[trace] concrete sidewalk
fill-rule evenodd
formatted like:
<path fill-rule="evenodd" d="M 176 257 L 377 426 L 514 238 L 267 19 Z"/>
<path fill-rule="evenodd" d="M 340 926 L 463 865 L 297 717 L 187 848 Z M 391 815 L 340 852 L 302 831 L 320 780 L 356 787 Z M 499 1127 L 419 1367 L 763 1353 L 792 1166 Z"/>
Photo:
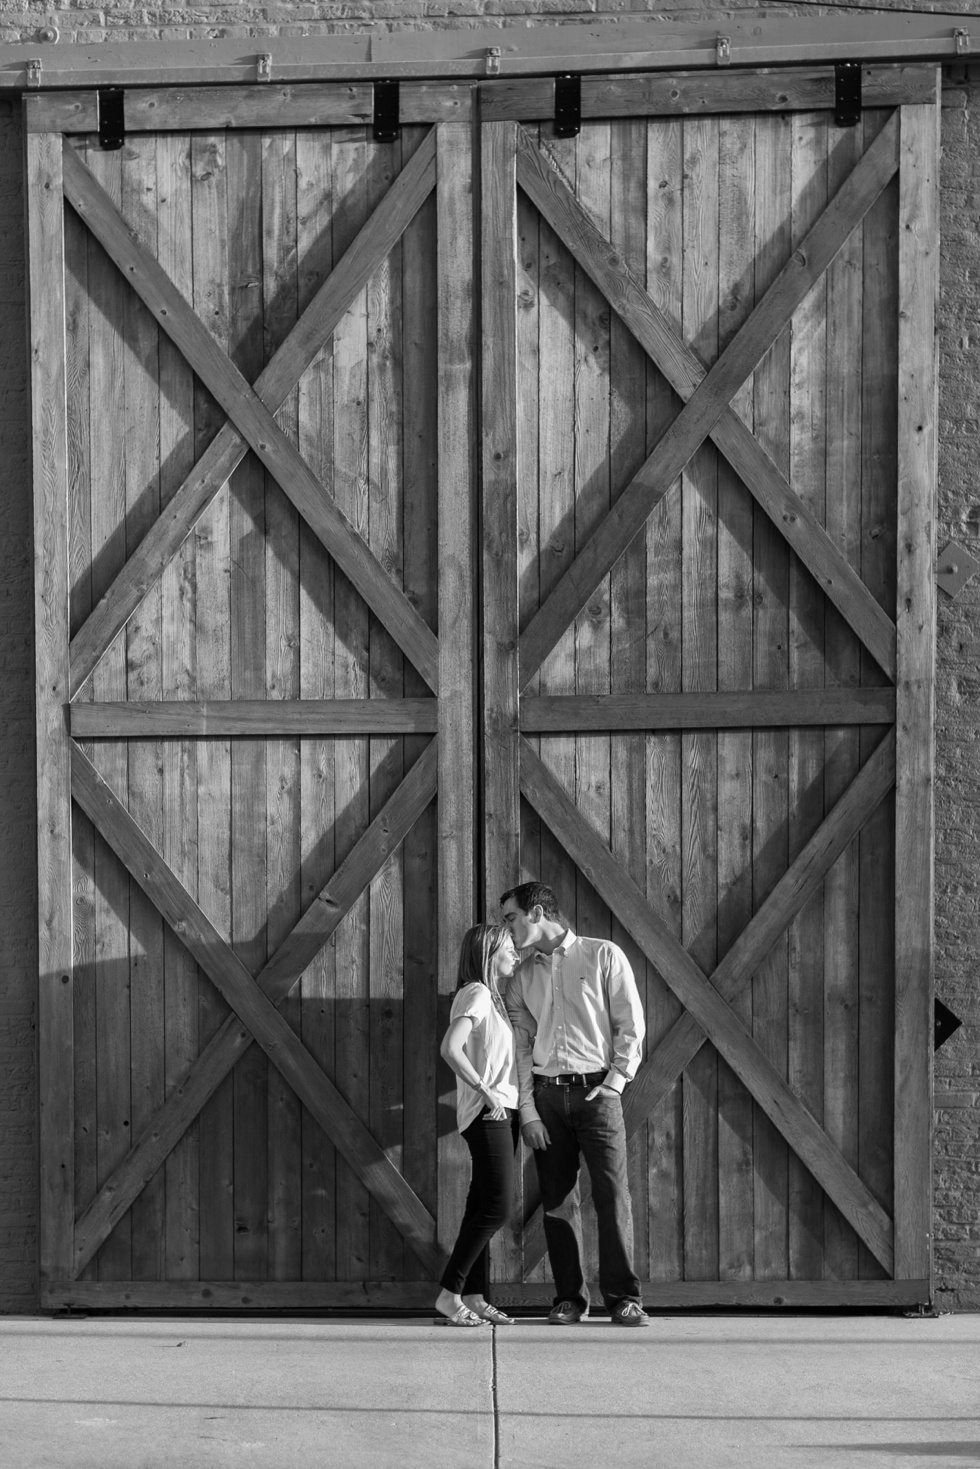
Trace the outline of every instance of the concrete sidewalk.
<path fill-rule="evenodd" d="M 772 1466 L 899 1466 L 980 1465 L 980 1317 L 964 1315 L 922 1320 L 897 1317 L 655 1316 L 647 1330 L 625 1331 L 602 1321 L 561 1330 L 527 1319 L 508 1329 L 453 1330 L 429 1320 L 357 1321 L 0 1318 L 0 1469 L 206 1469 L 255 1465 L 265 1469 L 374 1469 L 567 1469 L 572 1466 L 768 1469 Z"/>

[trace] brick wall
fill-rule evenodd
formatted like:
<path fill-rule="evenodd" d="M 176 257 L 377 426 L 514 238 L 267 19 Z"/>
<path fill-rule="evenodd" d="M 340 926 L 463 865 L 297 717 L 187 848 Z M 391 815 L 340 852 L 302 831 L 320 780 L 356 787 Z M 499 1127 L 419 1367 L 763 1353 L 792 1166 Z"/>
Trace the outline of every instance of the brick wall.
<path fill-rule="evenodd" d="M 939 1302 L 964 1308 L 980 1308 L 980 992 L 976 981 L 980 944 L 980 576 L 955 601 L 939 592 L 937 645 L 936 888 L 936 993 L 964 1023 L 936 1056 L 935 1213 L 935 1259 Z M 938 551 L 952 538 L 980 556 L 980 225 L 980 77 L 971 75 L 945 87 L 943 117 L 940 343 L 940 451 Z"/>
<path fill-rule="evenodd" d="M 30 1311 L 36 1302 L 36 1098 L 33 1072 L 35 1000 L 34 778 L 29 440 L 24 314 L 22 146 L 18 103 L 0 100 L 0 457 L 3 510 L 0 520 L 0 801 L 3 823 L 0 841 L 0 1311 Z M 980 577 L 954 602 L 939 596 L 937 716 L 936 992 L 964 1022 L 936 1060 L 935 1232 L 938 1302 L 945 1307 L 980 1308 L 980 1001 L 974 973 L 980 940 Z M 939 548 L 952 536 L 980 553 L 980 394 L 980 68 L 976 77 L 964 73 L 946 89 L 943 117 Z M 600 9 L 605 14 L 653 10 L 649 0 L 603 0 L 600 6 L 564 0 L 348 0 L 320 4 L 156 6 L 118 5 L 103 11 L 74 4 L 35 6 L 0 2 L 0 42 L 38 40 L 44 27 L 58 25 L 62 41 L 128 40 L 355 29 L 374 26 L 486 23 L 492 18 L 544 15 L 569 20 Z"/>

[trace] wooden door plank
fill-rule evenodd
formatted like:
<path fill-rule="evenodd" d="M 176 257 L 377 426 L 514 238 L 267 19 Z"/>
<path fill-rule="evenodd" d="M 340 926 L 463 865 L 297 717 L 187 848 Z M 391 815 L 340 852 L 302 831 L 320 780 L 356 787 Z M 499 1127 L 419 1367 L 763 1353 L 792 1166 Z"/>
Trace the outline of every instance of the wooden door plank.
<path fill-rule="evenodd" d="M 482 286 L 481 325 L 483 346 L 482 383 L 482 585 L 497 588 L 497 595 L 485 601 L 483 643 L 484 682 L 483 743 L 486 912 L 496 914 L 501 893 L 517 879 L 519 856 L 518 686 L 518 604 L 516 571 L 519 465 L 517 433 L 516 296 L 516 125 L 506 123 L 481 126 L 481 253 Z"/>
<path fill-rule="evenodd" d="M 863 224 L 862 356 L 861 575 L 870 590 L 890 615 L 896 614 L 896 492 L 898 316 L 897 240 L 899 179 L 893 180 Z M 894 1199 L 894 1009 L 895 921 L 894 804 L 885 802 L 861 832 L 859 889 L 858 1106 L 859 1141 L 858 1169 L 881 1199 Z M 881 1278 L 880 1262 L 859 1242 L 858 1273 L 867 1278 Z M 862 127 L 865 148 L 885 124 L 884 115 L 876 110 L 863 112 Z M 882 683 L 881 672 L 862 650 L 861 682 L 868 686 Z M 865 758 L 874 737 L 870 730 L 861 730 L 861 756 Z"/>
<path fill-rule="evenodd" d="M 572 263 L 574 300 L 573 329 L 572 419 L 574 434 L 572 469 L 574 545 L 585 543 L 608 512 L 611 501 L 610 431 L 611 399 L 615 390 L 610 375 L 610 315 L 605 299 L 576 263 Z M 600 697 L 610 693 L 611 582 L 608 576 L 596 587 L 585 616 L 576 620 L 572 636 L 572 680 L 576 693 Z M 572 783 L 576 804 L 609 845 L 611 838 L 611 743 L 608 734 L 589 732 L 574 739 L 574 773 Z M 595 122 L 576 139 L 574 171 L 576 193 L 587 210 L 600 221 L 606 235 L 610 233 L 611 133 L 609 123 Z M 580 872 L 575 872 L 575 930 L 602 938 L 611 938 L 611 918 L 604 903 Z M 590 1278 L 598 1270 L 598 1229 L 594 1211 L 583 1213 L 583 1267 Z"/>
<path fill-rule="evenodd" d="M 298 324 L 256 381 L 254 393 L 269 414 L 275 411 L 316 356 L 354 298 L 391 248 L 432 188 L 434 180 L 434 144 L 427 140 L 346 251 Z M 77 690 L 191 529 L 247 452 L 248 440 L 230 423 L 223 427 L 169 506 L 167 515 L 156 523 L 72 643 L 72 688 Z M 200 338 L 200 329 L 193 328 L 195 339 Z M 173 325 L 173 313 L 164 322 Z"/>
<path fill-rule="evenodd" d="M 439 468 L 440 364 L 445 361 L 450 378 L 454 371 L 439 345 L 438 314 L 444 298 L 447 311 L 452 301 L 440 295 L 438 198 L 431 196 L 401 239 L 402 273 L 403 412 L 406 429 L 402 450 L 405 485 L 411 486 L 409 510 L 404 519 L 403 556 L 405 589 L 429 625 L 453 635 L 439 614 L 440 550 Z M 439 1144 L 433 1134 L 432 1101 L 438 1090 L 437 1074 L 441 1061 L 433 1041 L 440 1023 L 440 974 L 434 970 L 432 934 L 439 928 L 439 866 L 444 849 L 438 836 L 441 801 L 428 807 L 407 835 L 402 849 L 404 957 L 402 987 L 403 1043 L 402 1173 L 439 1222 Z M 422 735 L 404 739 L 404 759 L 408 768 L 418 759 L 427 742 Z M 405 696 L 416 697 L 427 692 L 420 677 L 407 663 L 404 670 Z M 425 136 L 421 128 L 403 128 L 403 161 Z M 475 402 L 468 405 L 470 463 L 476 462 Z M 421 1268 L 410 1255 L 404 1264 L 409 1279 L 421 1275 Z M 459 676 L 440 669 L 440 687 L 445 698 L 448 679 Z M 471 889 L 466 920 L 475 910 L 475 892 Z M 474 338 L 471 315 L 469 343 L 472 355 Z M 467 482 L 472 506 L 473 475 Z M 466 490 L 458 485 L 457 491 L 465 501 Z"/>
<path fill-rule="evenodd" d="M 887 673 L 894 672 L 894 624 L 863 585 L 858 575 L 737 412 L 729 406 L 709 434 L 750 491 Z M 660 310 L 581 207 L 572 192 L 521 130 L 519 134 L 518 181 L 559 233 L 684 401 L 689 400 L 707 375 L 704 365 L 671 325 L 670 315 Z M 524 664 L 530 676 L 530 647 L 524 650 Z"/>
<path fill-rule="evenodd" d="M 169 134 L 156 140 L 158 189 L 158 252 L 162 266 L 188 300 L 193 298 L 193 257 L 189 139 Z M 198 897 L 197 842 L 198 826 L 197 747 L 190 741 L 163 740 L 162 749 L 163 834 L 161 850 L 165 860 L 194 898 Z M 163 612 L 161 660 L 163 699 L 186 699 L 195 697 L 195 546 L 186 539 L 160 577 Z M 194 463 L 194 387 L 192 375 L 174 345 L 162 333 L 159 339 L 161 500 L 166 507 Z M 167 1158 L 165 1172 L 165 1275 L 169 1279 L 198 1277 L 200 1215 L 198 1205 L 199 1155 L 197 1128 L 191 1128 Z M 173 932 L 164 924 L 164 1010 L 165 1094 L 169 1097 L 199 1053 L 197 968 Z"/>
<path fill-rule="evenodd" d="M 568 796 L 525 743 L 522 749 L 522 790 L 550 824 L 572 857 L 644 950 L 676 995 L 749 1089 L 775 1125 L 809 1167 L 887 1270 L 892 1262 L 892 1225 L 884 1210 L 788 1086 L 782 1075 L 763 1053 L 691 957 L 654 918 L 643 897 L 587 825 Z"/>
<path fill-rule="evenodd" d="M 826 463 L 827 531 L 852 567 L 861 564 L 861 370 L 862 232 L 856 231 L 829 269 L 827 279 L 827 458 Z M 858 1039 L 853 1019 L 858 1007 L 859 927 L 858 841 L 851 842 L 828 873 L 824 885 L 824 1125 L 853 1167 L 858 1164 Z M 835 608 L 828 608 L 825 639 L 827 695 L 832 700 L 840 687 L 860 683 L 862 650 Z M 860 729 L 840 727 L 825 730 L 824 799 L 828 808 L 838 800 L 860 769 Z M 824 1275 L 851 1280 L 857 1276 L 857 1238 L 830 1200 L 824 1200 Z M 830 189 L 834 190 L 855 164 L 863 141 L 862 129 L 835 129 L 829 151 Z"/>
<path fill-rule="evenodd" d="M 366 536 L 369 523 L 369 485 L 366 459 L 368 370 L 367 287 L 366 280 L 334 332 L 333 415 L 334 495 L 352 523 Z M 334 1052 L 345 1059 L 344 1072 L 337 1075 L 346 1100 L 358 1115 L 366 1118 L 369 1108 L 368 950 L 369 893 L 362 893 L 339 928 L 335 942 L 337 986 Z M 333 136 L 331 152 L 334 250 L 343 250 L 371 214 L 369 157 L 372 145 L 362 130 Z M 369 611 L 345 576 L 335 574 L 334 621 L 336 643 L 335 690 L 339 696 L 368 698 Z M 337 1167 L 335 1243 L 338 1279 L 362 1279 L 368 1277 L 370 1194 L 341 1159 Z M 351 847 L 370 822 L 367 742 L 348 738 L 334 752 L 334 800 L 338 815 L 334 839 L 341 850 Z"/>
<path fill-rule="evenodd" d="M 936 591 L 934 575 L 937 430 L 936 309 L 939 273 L 939 91 L 933 104 L 902 108 L 899 216 L 897 589 L 896 786 L 895 1082 L 894 1159 L 896 1278 L 931 1276 L 931 1181 L 933 912 L 934 882 L 933 797 Z"/>
<path fill-rule="evenodd" d="M 404 585 L 403 531 L 408 510 L 403 469 L 403 342 L 401 246 L 400 242 L 370 279 L 367 289 L 367 394 L 366 447 L 368 498 L 367 542 L 379 564 L 389 567 Z M 367 989 L 368 993 L 369 1127 L 396 1167 L 401 1168 L 403 1136 L 402 1008 L 404 936 L 403 922 L 404 900 L 403 849 L 397 849 L 373 881 L 369 891 Z M 404 693 L 403 658 L 387 631 L 372 617 L 368 631 L 368 678 L 372 697 L 401 697 Z M 400 1238 L 375 1200 L 370 1201 L 366 1264 L 369 1278 L 400 1277 L 404 1271 L 404 1252 Z M 369 814 L 376 813 L 404 771 L 404 747 L 401 741 L 375 737 L 368 742 Z M 369 153 L 368 171 L 372 189 L 403 163 L 404 134 L 390 148 Z"/>
<path fill-rule="evenodd" d="M 43 1310 L 167 1310 L 183 1314 L 190 1311 L 299 1312 L 336 1310 L 348 1314 L 395 1311 L 431 1316 L 431 1283 L 374 1281 L 235 1282 L 220 1280 L 145 1282 L 97 1282 L 56 1279 L 42 1285 L 40 1305 Z M 723 1308 L 729 1311 L 749 1309 L 797 1311 L 809 1308 L 880 1311 L 925 1304 L 929 1301 L 930 1281 L 913 1281 L 730 1281 L 723 1282 L 641 1281 L 645 1304 L 652 1313 Z M 549 1310 L 553 1297 L 550 1283 L 507 1283 L 496 1288 L 495 1297 L 502 1307 L 540 1318 Z M 590 1283 L 598 1295 L 598 1282 Z"/>
<path fill-rule="evenodd" d="M 137 297 L 127 291 L 121 328 L 126 347 L 123 356 L 124 421 L 117 428 L 125 444 L 126 545 L 134 544 L 160 514 L 160 439 L 159 330 Z M 131 1067 L 129 1139 L 138 1134 L 165 1098 L 164 993 L 164 924 L 145 895 L 130 884 L 128 920 Z M 162 601 L 158 583 L 127 627 L 125 643 L 125 693 L 150 700 L 162 696 Z M 158 254 L 158 183 L 155 139 L 142 137 L 124 157 L 121 206 L 146 250 Z M 127 793 L 129 809 L 157 847 L 163 839 L 162 788 L 158 777 L 164 752 L 157 741 L 137 741 L 128 747 Z M 165 1178 L 158 1174 L 132 1210 L 132 1277 L 157 1280 L 165 1274 Z"/>
<path fill-rule="evenodd" d="M 788 457 L 791 484 L 818 522 L 826 524 L 827 376 L 827 274 L 794 313 L 790 344 Z M 817 891 L 788 927 L 788 1081 L 820 1123 L 825 1125 L 823 1075 L 824 893 Z M 790 565 L 789 606 L 789 687 L 818 685 L 824 681 L 826 599 L 806 569 L 795 560 Z M 824 116 L 802 113 L 792 119 L 791 165 L 793 178 L 792 225 L 793 240 L 803 239 L 826 206 L 828 194 L 828 130 Z M 793 726 L 789 735 L 789 856 L 792 860 L 824 817 L 824 739 L 821 731 Z M 792 1278 L 816 1278 L 821 1274 L 823 1258 L 823 1198 L 809 1171 L 793 1155 L 789 1158 L 788 1272 Z"/>
<path fill-rule="evenodd" d="M 647 453 L 646 394 L 647 355 L 615 313 L 610 317 L 610 484 L 624 483 Z M 610 576 L 610 695 L 645 691 L 647 670 L 646 632 L 648 560 L 646 537 L 637 537 Z M 648 233 L 647 126 L 641 119 L 620 122 L 610 129 L 610 238 L 638 274 L 645 274 Z M 641 734 L 615 735 L 610 742 L 609 800 L 611 849 L 643 891 L 647 888 L 646 738 Z M 648 1130 L 641 1126 L 629 1140 L 628 1166 L 635 1208 L 634 1229 L 634 1269 L 642 1280 L 650 1277 L 649 1179 L 650 1171 Z M 625 929 L 614 918 L 610 936 L 627 954 L 645 1012 L 648 995 L 648 961 Z"/>
<path fill-rule="evenodd" d="M 367 829 L 255 981 L 276 1005 L 282 1000 L 335 933 L 393 846 L 402 840 L 436 792 L 436 751 L 430 744 L 379 818 Z M 89 1207 L 78 1218 L 75 1234 L 75 1270 L 81 1269 L 173 1149 L 253 1040 L 234 1015 L 229 1016 L 169 1094 L 167 1102 Z"/>
<path fill-rule="evenodd" d="M 125 426 L 128 296 L 111 261 L 90 235 L 89 252 L 91 398 L 90 402 L 90 474 L 89 491 L 93 560 L 93 590 L 96 597 L 124 559 L 126 543 L 126 434 L 106 434 L 106 421 Z M 130 884 L 127 874 L 103 840 L 95 834 L 97 1175 L 100 1185 L 127 1152 L 132 1135 L 131 992 L 129 982 L 129 928 Z M 132 1277 L 131 1218 L 126 1218 L 104 1248 L 96 1265 L 102 1279 Z M 126 694 L 126 651 L 121 639 L 114 645 L 93 678 L 92 694 L 96 698 L 122 699 Z M 122 152 L 104 152 L 91 147 L 91 163 L 108 195 L 117 206 L 122 198 Z M 126 799 L 128 752 L 122 745 L 94 751 L 100 772 L 121 799 Z"/>
<path fill-rule="evenodd" d="M 897 120 L 888 123 L 805 239 L 783 267 L 738 334 L 706 374 L 636 476 L 623 491 L 601 529 L 578 554 L 574 564 L 520 638 L 522 667 L 528 675 L 541 661 L 648 518 L 651 511 L 728 408 L 732 397 L 761 361 L 796 309 L 894 174 L 897 166 Z"/>
<path fill-rule="evenodd" d="M 693 694 L 718 690 L 718 458 L 711 444 L 702 444 L 685 465 L 680 482 L 682 537 L 682 596 L 681 659 L 683 691 Z M 681 820 L 682 876 L 681 945 L 702 971 L 711 973 L 718 958 L 718 772 L 717 739 L 711 731 L 685 729 L 681 735 Z M 698 354 L 710 361 L 718 357 L 718 121 L 710 117 L 692 117 L 682 123 L 685 170 L 683 221 L 683 283 L 681 320 L 684 337 Z M 718 1274 L 718 1060 L 715 1048 L 705 1047 L 692 1060 L 683 1076 L 683 1122 L 684 1278 L 713 1280 Z"/>
<path fill-rule="evenodd" d="M 229 234 L 226 250 L 228 330 L 221 347 L 247 382 L 255 381 L 265 357 L 264 233 L 267 228 L 262 171 L 265 140 L 257 133 L 235 131 L 225 137 L 225 165 Z M 238 466 L 229 486 L 230 697 L 255 700 L 266 693 L 266 636 L 269 596 L 266 580 L 267 507 L 264 468 L 251 454 Z M 230 743 L 230 944 L 248 972 L 259 973 L 268 956 L 266 742 L 244 739 Z M 264 1279 L 268 1271 L 269 1226 L 270 1068 L 261 1048 L 253 1047 L 232 1076 L 234 1122 L 231 1157 L 234 1221 L 234 1277 Z M 290 401 L 288 396 L 276 418 L 285 435 Z M 251 292 L 234 288 L 237 281 L 256 282 Z"/>
<path fill-rule="evenodd" d="M 439 1274 L 442 1258 L 435 1244 L 435 1222 L 304 1047 L 264 988 L 260 987 L 169 869 L 77 746 L 72 759 L 73 796 L 111 843 L 117 854 L 182 938 L 238 1017 L 284 1074 L 321 1126 L 329 1131 L 344 1158 L 386 1210 L 431 1276 Z"/>
<path fill-rule="evenodd" d="M 757 118 L 755 221 L 756 236 L 755 301 L 763 299 L 792 249 L 792 116 Z M 753 550 L 754 572 L 753 685 L 759 689 L 789 689 L 789 599 L 791 558 L 775 521 L 756 515 Z M 788 866 L 789 781 L 789 729 L 758 730 L 753 737 L 753 890 L 756 900 L 774 887 Z M 788 1277 L 789 1153 L 786 1142 L 759 1105 L 753 1108 L 754 1276 L 781 1279 Z M 755 435 L 781 470 L 788 475 L 790 352 L 792 332 L 782 334 L 755 374 L 752 385 Z M 771 947 L 753 980 L 751 1033 L 780 1072 L 787 1070 L 789 936 L 783 933 Z"/>
<path fill-rule="evenodd" d="M 230 486 L 214 499 L 198 524 L 195 535 L 194 692 L 198 697 L 228 699 L 231 693 L 231 586 Z M 229 231 L 225 137 L 219 134 L 194 134 L 190 146 L 193 305 L 222 344 L 228 341 L 230 329 L 227 287 Z M 230 1077 L 216 1091 L 198 1127 L 198 1268 L 204 1277 L 234 1277 L 235 1224 L 233 1202 L 234 1082 Z M 231 934 L 231 746 L 226 737 L 203 741 L 197 752 L 197 901 L 225 940 Z M 230 1017 L 222 996 L 197 972 L 198 1042 L 203 1051 Z M 194 427 L 197 442 L 205 442 L 220 431 L 221 415 L 212 398 L 195 378 Z"/>
<path fill-rule="evenodd" d="M 299 309 L 301 319 L 330 275 L 334 260 L 332 167 L 333 135 L 312 129 L 297 133 L 297 237 Z M 299 690 L 302 701 L 330 702 L 335 689 L 335 662 L 338 650 L 333 616 L 337 578 L 333 564 L 307 525 L 299 520 Z M 333 1143 L 304 1108 L 302 1115 L 301 1277 L 305 1280 L 337 1279 L 336 1222 L 337 1159 Z M 334 744 L 314 731 L 300 742 L 301 823 L 301 890 L 304 897 L 320 892 L 337 863 L 335 786 L 332 772 Z M 325 352 L 316 358 L 298 383 L 298 427 L 300 451 L 330 492 L 334 493 L 334 353 Z M 333 1008 L 337 991 L 336 946 L 325 943 L 303 972 L 300 982 L 303 1043 L 328 1075 L 337 1075 Z"/>
<path fill-rule="evenodd" d="M 298 136 L 290 129 L 279 129 L 263 139 L 261 170 L 263 341 L 262 360 L 267 362 L 296 325 L 300 313 L 299 200 Z M 273 953 L 294 925 L 301 911 L 302 823 L 301 746 L 294 736 L 267 741 L 262 775 L 266 854 L 264 892 L 259 895 L 266 931 L 266 950 Z M 300 695 L 301 632 L 299 599 L 301 518 L 277 486 L 267 481 L 265 504 L 264 584 L 266 589 L 265 644 L 259 659 L 267 701 L 277 702 Z M 269 1278 L 284 1280 L 301 1278 L 303 1242 L 301 1230 L 304 1169 L 301 1104 L 282 1075 L 273 1068 L 268 1079 L 268 1174 L 267 1197 Z M 299 392 L 291 392 L 276 417 L 291 442 L 299 445 Z M 303 1000 L 297 986 L 279 1009 L 297 1035 L 303 1032 Z"/>
<path fill-rule="evenodd" d="M 755 253 L 755 118 L 727 117 L 720 130 L 718 268 L 719 348 L 733 338 L 751 310 L 753 297 L 746 284 L 753 277 Z M 752 684 L 752 636 L 755 593 L 752 559 L 754 505 L 732 468 L 722 459 L 718 467 L 718 691 L 749 690 Z M 751 1279 L 754 1263 L 754 1195 L 752 1177 L 753 1106 L 750 1094 L 724 1061 L 718 1060 L 718 1273 L 721 1279 Z M 726 953 L 752 916 L 752 733 L 747 729 L 726 729 L 718 734 L 718 952 Z M 753 421 L 752 387 L 746 384 L 733 400 L 732 410 L 749 426 Z M 751 1028 L 751 992 L 745 987 L 730 1000 L 734 1011 L 746 1028 Z"/>
<path fill-rule="evenodd" d="M 473 792 L 475 788 L 473 706 L 475 615 L 474 591 L 475 525 L 475 347 L 472 263 L 474 256 L 474 188 L 472 127 L 448 123 L 438 129 L 437 161 L 438 493 L 438 566 L 440 650 L 438 847 L 438 984 L 442 1018 L 455 985 L 459 941 L 477 909 Z M 444 1247 L 451 1248 L 463 1211 L 470 1173 L 468 1153 L 454 1131 L 440 1137 L 438 1148 L 438 1232 Z M 449 1084 L 438 1105 L 452 1111 L 455 1105 L 455 1081 L 442 1072 Z"/>
<path fill-rule="evenodd" d="M 679 118 L 647 125 L 647 177 L 648 223 L 645 278 L 649 295 L 663 318 L 678 323 L 682 316 L 684 151 L 682 122 Z M 679 495 L 666 496 L 647 522 L 646 686 L 671 701 L 682 699 L 682 602 L 683 556 L 682 507 Z M 645 887 L 651 907 L 675 938 L 680 938 L 683 905 L 681 815 L 676 795 L 681 783 L 681 737 L 678 731 L 647 736 L 645 798 L 649 847 Z M 683 1278 L 684 1217 L 682 1135 L 683 1131 L 683 1086 L 679 1081 L 649 1114 L 648 1257 L 650 1279 L 669 1281 Z M 684 1011 L 652 965 L 647 964 L 647 1053 L 651 1054 Z M 647 372 L 645 455 L 654 447 L 676 413 L 676 400 L 669 384 L 650 360 Z"/>
<path fill-rule="evenodd" d="M 433 697 L 406 699 L 203 699 L 111 701 L 73 704 L 69 712 L 70 730 L 74 739 L 179 739 L 277 736 L 284 738 L 369 735 L 428 734 L 436 732 L 439 706 Z M 862 722 L 884 722 L 879 708 L 894 695 L 881 690 L 876 699 L 867 700 L 858 716 Z"/>
<path fill-rule="evenodd" d="M 802 66 L 787 69 L 751 69 L 583 76 L 581 83 L 581 114 L 583 119 L 612 118 L 667 117 L 679 114 L 716 113 L 723 114 L 828 110 L 835 107 L 835 74 L 833 66 Z M 550 120 L 554 115 L 554 79 L 544 77 L 510 79 L 480 83 L 480 107 L 485 120 Z M 929 100 L 929 70 L 921 66 L 865 66 L 861 68 L 862 103 L 866 106 L 892 106 Z"/>
<path fill-rule="evenodd" d="M 66 389 L 64 228 L 60 144 L 51 134 L 31 134 L 27 140 L 28 276 L 30 307 L 35 576 L 35 631 L 39 920 L 38 1067 L 40 1192 L 39 1207 L 39 1267 L 42 1280 L 62 1274 L 72 1252 L 74 1187 L 72 940 L 72 843 L 69 747 L 62 711 L 68 696 L 68 462 Z"/>

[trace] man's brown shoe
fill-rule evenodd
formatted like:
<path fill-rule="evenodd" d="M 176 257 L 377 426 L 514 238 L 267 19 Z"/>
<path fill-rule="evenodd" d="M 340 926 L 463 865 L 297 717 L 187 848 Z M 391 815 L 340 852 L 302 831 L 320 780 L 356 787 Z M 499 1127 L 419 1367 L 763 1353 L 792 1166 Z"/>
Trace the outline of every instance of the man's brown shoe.
<path fill-rule="evenodd" d="M 547 1318 L 547 1324 L 564 1326 L 565 1325 L 577 1324 L 588 1316 L 588 1307 L 583 1308 L 571 1301 L 562 1301 L 553 1307 Z"/>
<path fill-rule="evenodd" d="M 611 1312 L 611 1323 L 617 1325 L 631 1327 L 645 1327 L 649 1325 L 649 1319 L 639 1304 L 633 1300 L 627 1299 L 619 1302 L 614 1306 Z"/>

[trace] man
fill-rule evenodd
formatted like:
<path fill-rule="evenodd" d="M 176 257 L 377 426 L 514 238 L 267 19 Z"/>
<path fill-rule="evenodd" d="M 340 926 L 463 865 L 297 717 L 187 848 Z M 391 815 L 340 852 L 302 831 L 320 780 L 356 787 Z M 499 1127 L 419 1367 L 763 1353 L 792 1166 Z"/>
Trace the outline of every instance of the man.
<path fill-rule="evenodd" d="M 645 1024 L 633 974 L 623 951 L 609 941 L 578 936 L 563 922 L 554 891 L 543 883 L 526 882 L 502 894 L 503 915 L 517 949 L 531 949 L 509 982 L 505 1003 L 515 1032 L 522 1135 L 534 1153 L 541 1190 L 545 1233 L 556 1293 L 548 1324 L 572 1325 L 587 1317 L 590 1301 L 581 1261 L 582 1246 L 579 1179 L 580 1157 L 588 1164 L 598 1223 L 600 1289 L 614 1325 L 647 1326 L 639 1283 L 632 1264 L 633 1232 L 621 1094 L 638 1067 Z"/>

